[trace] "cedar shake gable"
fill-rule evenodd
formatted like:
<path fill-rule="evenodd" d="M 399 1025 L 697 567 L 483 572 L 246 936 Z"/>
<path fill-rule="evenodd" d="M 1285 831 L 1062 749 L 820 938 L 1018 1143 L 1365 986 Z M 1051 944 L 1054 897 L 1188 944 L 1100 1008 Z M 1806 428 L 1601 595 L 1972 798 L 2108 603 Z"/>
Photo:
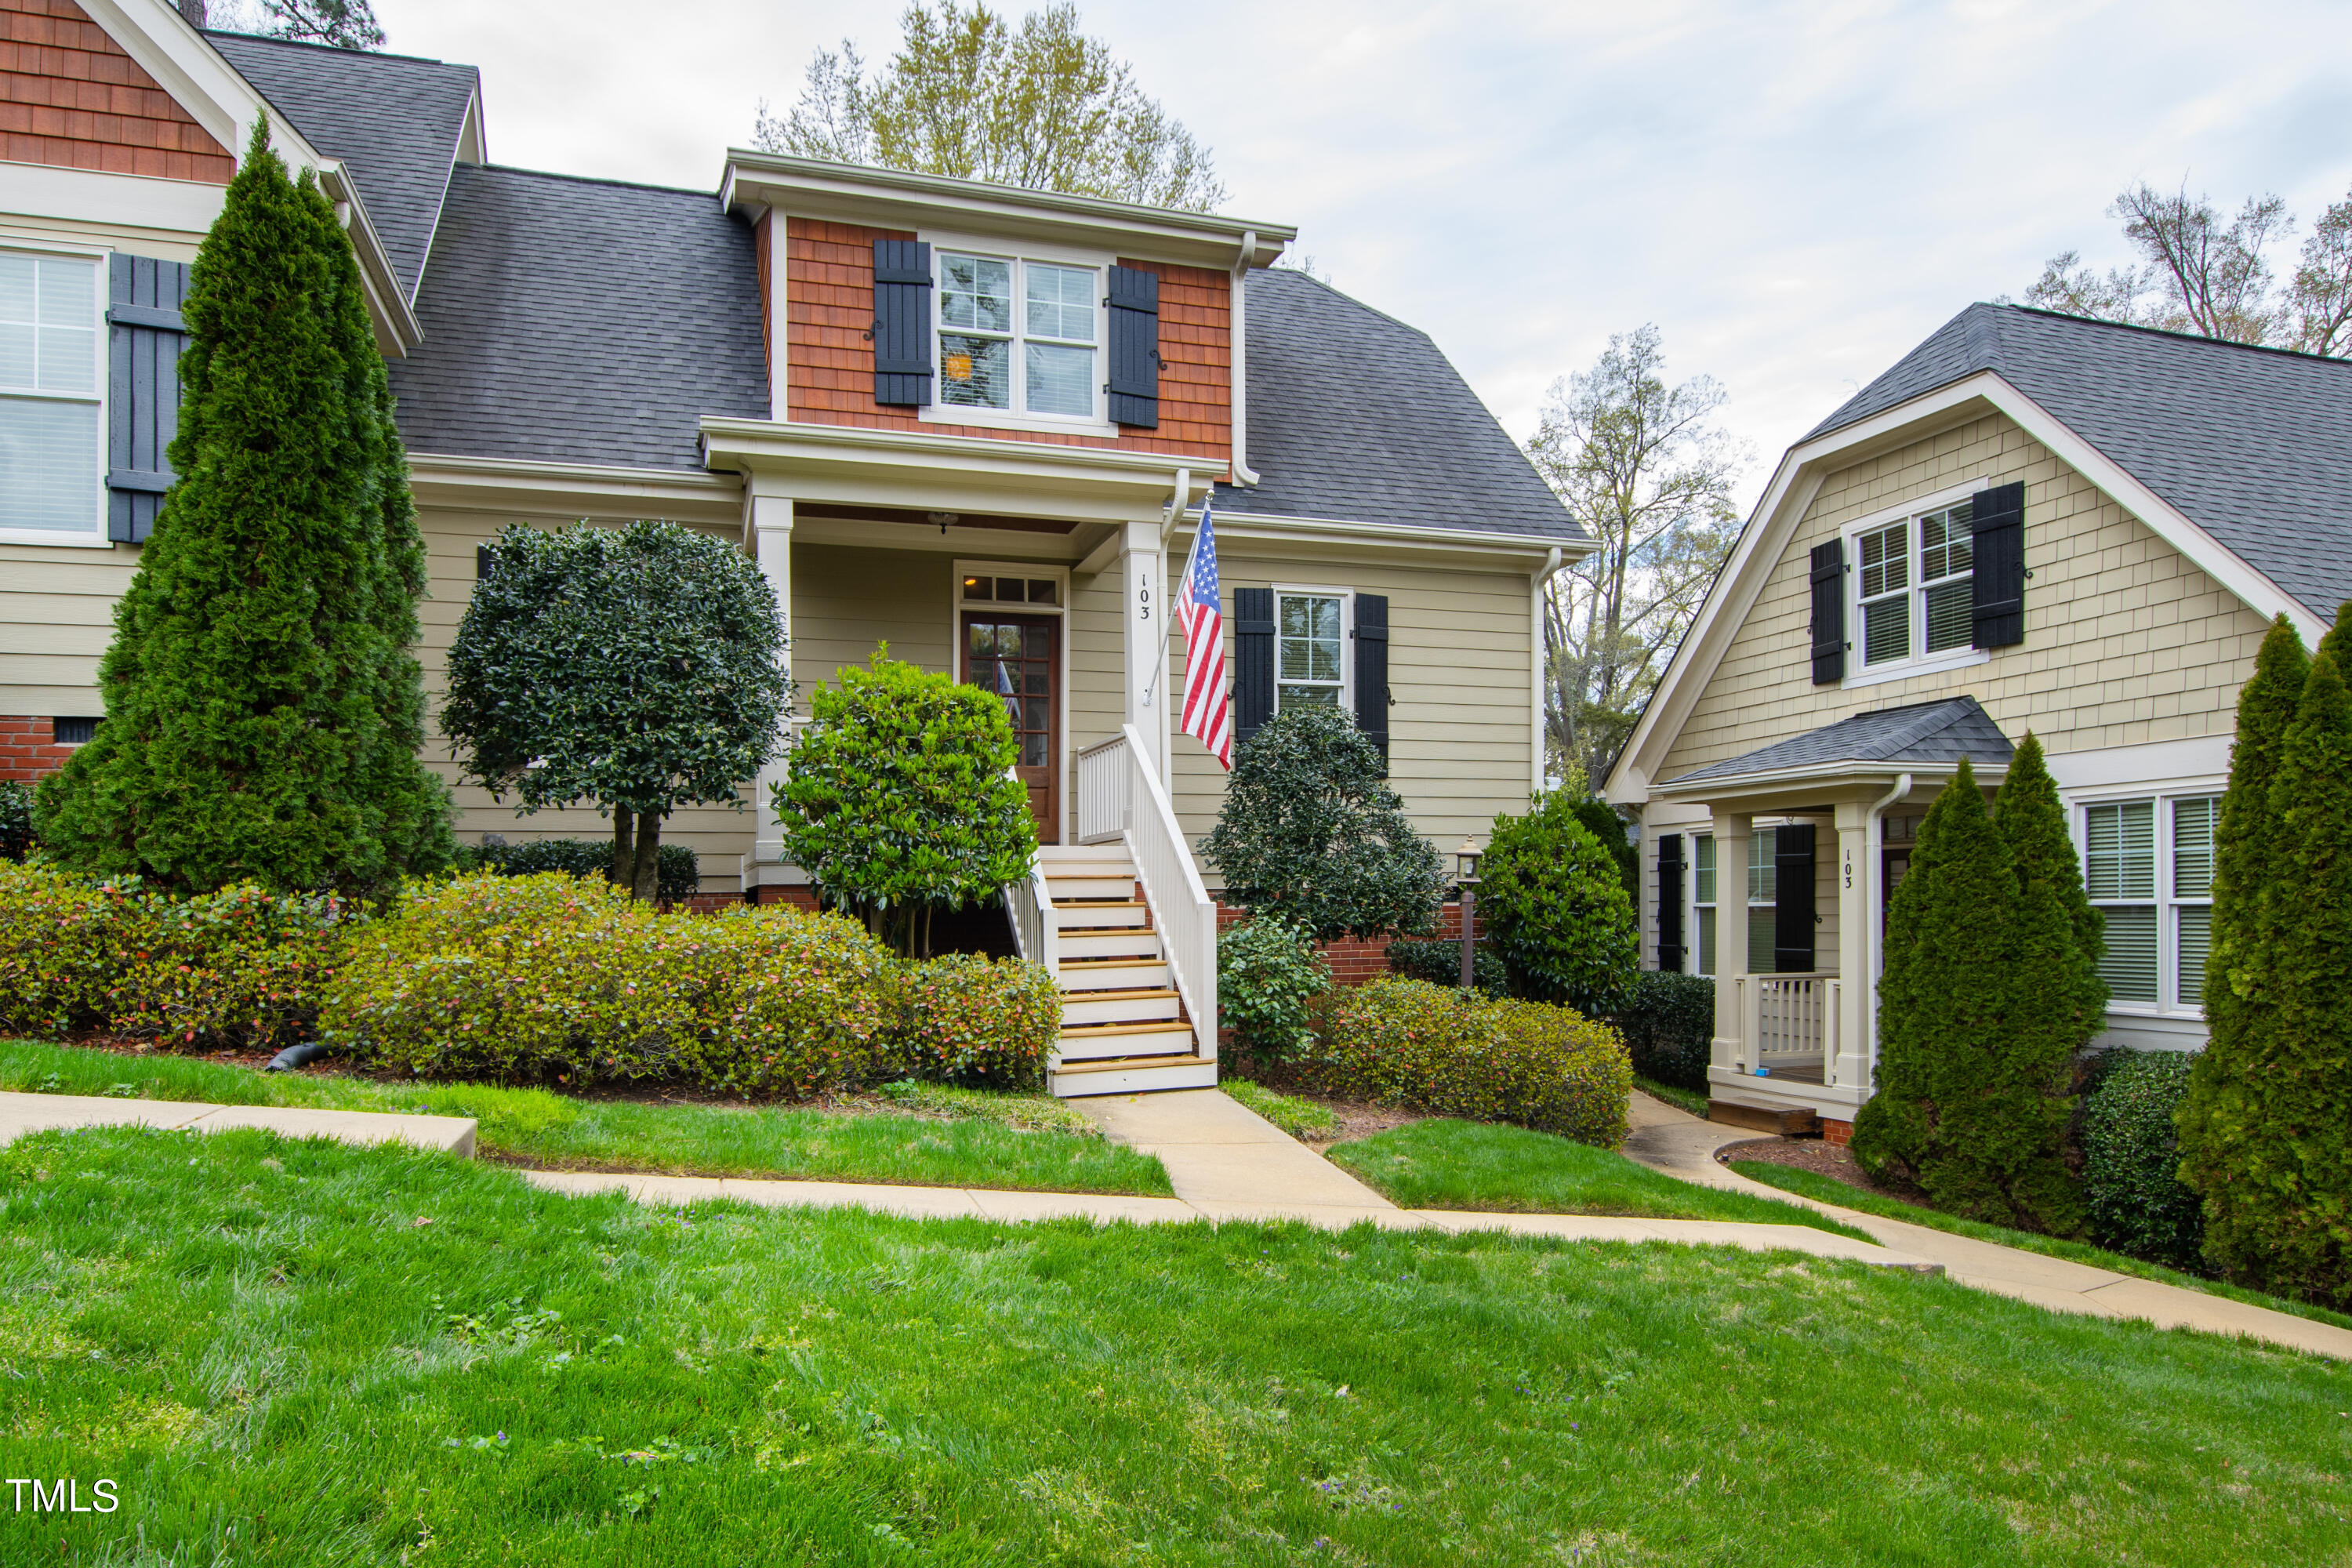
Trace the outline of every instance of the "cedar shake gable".
<path fill-rule="evenodd" d="M 235 158 L 72 0 L 0 0 L 0 159 L 105 173 L 226 184 L 235 173 Z"/>

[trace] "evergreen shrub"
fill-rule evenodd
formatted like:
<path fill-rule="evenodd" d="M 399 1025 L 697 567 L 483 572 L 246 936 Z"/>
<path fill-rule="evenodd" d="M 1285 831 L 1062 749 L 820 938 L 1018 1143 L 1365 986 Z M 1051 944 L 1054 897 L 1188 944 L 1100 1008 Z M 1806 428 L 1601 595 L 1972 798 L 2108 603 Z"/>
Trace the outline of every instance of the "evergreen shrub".
<path fill-rule="evenodd" d="M 1460 940 L 1402 938 L 1390 942 L 1385 953 L 1386 965 L 1391 973 L 1438 985 L 1459 988 L 1461 954 Z M 1488 942 L 1481 941 L 1474 952 L 1473 989 L 1490 997 L 1507 997 L 1511 994 L 1507 973 L 1502 958 Z"/>
<path fill-rule="evenodd" d="M 1715 984 L 1710 977 L 1667 972 L 1643 972 L 1612 1019 L 1624 1038 L 1635 1073 L 1663 1084 L 1706 1092 L 1715 1025 Z"/>
<path fill-rule="evenodd" d="M 0 859 L 23 860 L 30 853 L 35 842 L 32 816 L 33 792 L 27 784 L 15 781 L 0 781 Z"/>
<path fill-rule="evenodd" d="M 2122 1050 L 2106 1052 L 2093 1068 L 2092 1086 L 2083 1100 L 2080 1132 L 2089 1239 L 2105 1247 L 2179 1268 L 2201 1272 L 2202 1208 L 2198 1194 L 2180 1181 L 2176 1114 L 2189 1083 L 2194 1058 L 2185 1052 Z"/>
<path fill-rule="evenodd" d="M 1249 1053 L 1265 1062 L 1284 1062 L 1304 1055 L 1313 1041 L 1310 1004 L 1331 986 L 1328 965 L 1302 928 L 1275 914 L 1250 918 L 1219 934 L 1217 951 L 1219 1017 Z"/>
<path fill-rule="evenodd" d="M 1511 1122 L 1602 1147 L 1615 1147 L 1624 1137 L 1633 1069 L 1616 1030 L 1567 1009 L 1541 1003 L 1486 998 L 1398 976 L 1382 976 L 1360 987 L 1335 989 L 1318 1005 L 1318 1042 L 1301 1074 L 1311 1085 L 1333 1095 L 1485 1121 Z"/>
<path fill-rule="evenodd" d="M 507 876 L 527 876 L 559 870 L 578 877 L 611 878 L 615 860 L 614 845 L 610 841 L 562 838 L 457 848 L 454 864 L 460 872 L 488 872 Z M 659 845 L 656 896 L 657 902 L 683 906 L 699 889 L 698 858 L 693 850 L 680 845 Z"/>
<path fill-rule="evenodd" d="M 973 954 L 953 954 L 895 966 L 890 1069 L 929 1080 L 971 1087 L 1030 1089 L 1043 1088 L 1045 1064 L 1061 1031 L 1061 994 L 1052 976 L 1037 964 Z"/>
<path fill-rule="evenodd" d="M 104 993 L 116 969 L 120 951 L 116 918 L 120 895 L 99 882 L 47 864 L 0 862 L 0 1035 L 59 1039 L 75 1029 L 103 1022 Z"/>
<path fill-rule="evenodd" d="M 1515 994 L 1559 1004 L 1595 1016 L 1612 1012 L 1635 981 L 1639 963 L 1639 941 L 1633 904 L 1627 896 L 1617 860 L 1579 815 L 1582 803 L 1558 790 L 1534 795 L 1526 816 L 1497 815 L 1480 864 L 1475 914 L 1503 958 Z"/>

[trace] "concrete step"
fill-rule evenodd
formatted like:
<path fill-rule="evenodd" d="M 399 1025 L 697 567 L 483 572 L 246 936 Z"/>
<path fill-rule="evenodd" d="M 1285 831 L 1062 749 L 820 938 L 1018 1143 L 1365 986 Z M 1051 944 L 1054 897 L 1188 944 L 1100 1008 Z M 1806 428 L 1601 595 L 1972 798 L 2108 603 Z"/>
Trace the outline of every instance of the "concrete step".
<path fill-rule="evenodd" d="M 1150 1022 L 1076 1025 L 1065 1025 L 1055 1047 L 1062 1064 L 1111 1058 L 1130 1058 L 1191 1054 L 1197 1047 L 1191 1025 L 1181 1020 L 1169 1019 Z"/>
<path fill-rule="evenodd" d="M 1057 897 L 1054 904 L 1059 930 L 1066 934 L 1077 930 L 1106 928 L 1148 927 L 1150 923 L 1150 910 L 1142 901 L 1130 898 L 1067 903 Z"/>
<path fill-rule="evenodd" d="M 1110 959 L 1071 959 L 1066 955 L 1061 963 L 1060 985 L 1066 998 L 1079 998 L 1088 992 L 1164 988 L 1172 984 L 1167 964 L 1160 960 Z"/>
<path fill-rule="evenodd" d="M 1171 988 L 1147 988 L 1143 989 L 1095 991 L 1077 994 L 1065 994 L 1061 1014 L 1065 1028 L 1087 1025 L 1152 1022 L 1172 1022 L 1178 1018 L 1181 1011 L 1178 994 Z"/>
<path fill-rule="evenodd" d="M 1058 938 L 1058 951 L 1062 959 L 1119 958 L 1134 962 L 1158 961 L 1162 955 L 1158 934 L 1149 928 L 1129 928 L 1125 929 L 1062 931 Z"/>
<path fill-rule="evenodd" d="M 1215 1087 L 1218 1064 L 1194 1056 L 1172 1058 L 1114 1058 L 1064 1067 L 1050 1074 L 1049 1091 L 1058 1098 L 1077 1098 Z"/>

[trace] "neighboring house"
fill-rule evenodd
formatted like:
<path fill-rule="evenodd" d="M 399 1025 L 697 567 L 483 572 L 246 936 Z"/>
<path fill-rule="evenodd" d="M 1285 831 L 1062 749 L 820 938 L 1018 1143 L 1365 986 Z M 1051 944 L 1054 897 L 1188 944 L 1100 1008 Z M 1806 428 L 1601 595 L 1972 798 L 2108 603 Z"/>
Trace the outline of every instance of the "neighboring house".
<path fill-rule="evenodd" d="M 0 734 L 42 772 L 100 714 L 93 672 L 165 487 L 184 274 L 257 116 L 292 164 L 315 169 L 349 219 L 395 392 L 431 560 L 423 662 L 435 687 L 488 541 L 504 525 L 666 516 L 739 539 L 774 585 L 803 689 L 876 648 L 1005 694 L 1052 882 L 1013 891 L 1025 946 L 1097 983 L 1072 1005 L 1106 1089 L 1213 1076 L 1213 938 L 1190 847 L 1213 824 L 1224 777 L 1195 741 L 1171 736 L 1167 692 L 1183 656 L 1164 613 L 1205 500 L 1214 502 L 1237 729 L 1244 737 L 1286 702 L 1338 703 L 1381 744 L 1416 826 L 1446 848 L 1541 784 L 1540 585 L 1591 545 L 1429 338 L 1297 272 L 1266 270 L 1294 236 L 1288 226 L 730 150 L 714 196 L 490 164 L 472 68 L 196 30 L 158 0 L 1 0 L 0 332 L 42 333 L 39 363 L 0 354 Z M 807 897 L 768 819 L 767 778 L 746 782 L 748 811 L 684 810 L 665 832 L 699 853 L 706 897 Z M 592 810 L 517 816 L 474 788 L 457 791 L 465 834 L 592 836 L 610 830 Z M 1056 944 L 1053 901 L 1132 886 L 1139 870 L 1158 933 L 1118 935 L 1144 911 L 1077 910 Z"/>
<path fill-rule="evenodd" d="M 1644 963 L 1717 978 L 1712 1092 L 1736 1103 L 1817 1112 L 1838 1138 L 1874 1088 L 1875 994 L 1886 902 L 1904 872 L 1923 814 L 1965 755 L 1990 789 L 2029 730 L 2044 744 L 2105 924 L 2111 1003 L 2103 1043 L 2183 1050 L 2200 1047 L 2215 812 L 2228 773 L 2236 699 L 2272 618 L 2284 613 L 2314 642 L 2352 591 L 2352 363 L 1982 303 L 1958 315 L 1790 449 L 1611 776 L 1609 797 L 1642 814 Z"/>

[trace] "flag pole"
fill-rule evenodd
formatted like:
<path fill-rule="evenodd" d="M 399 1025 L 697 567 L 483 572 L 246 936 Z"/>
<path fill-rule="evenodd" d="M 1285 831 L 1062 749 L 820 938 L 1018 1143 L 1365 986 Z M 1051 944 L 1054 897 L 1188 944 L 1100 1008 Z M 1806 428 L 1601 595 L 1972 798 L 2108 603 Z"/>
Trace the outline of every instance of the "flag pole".
<path fill-rule="evenodd" d="M 1176 597 L 1167 593 L 1163 584 L 1163 630 L 1150 676 L 1143 689 L 1142 706 L 1148 708 L 1151 705 L 1153 687 L 1165 674 L 1166 652 L 1176 626 L 1171 610 Z M 1180 581 L 1185 585 L 1185 592 L 1189 596 L 1191 581 L 1202 539 L 1208 534 L 1212 502 L 1205 495 L 1202 504 L 1202 516 L 1191 546 Z M 1176 520 L 1181 521 L 1182 508 L 1180 503 L 1175 510 Z"/>

